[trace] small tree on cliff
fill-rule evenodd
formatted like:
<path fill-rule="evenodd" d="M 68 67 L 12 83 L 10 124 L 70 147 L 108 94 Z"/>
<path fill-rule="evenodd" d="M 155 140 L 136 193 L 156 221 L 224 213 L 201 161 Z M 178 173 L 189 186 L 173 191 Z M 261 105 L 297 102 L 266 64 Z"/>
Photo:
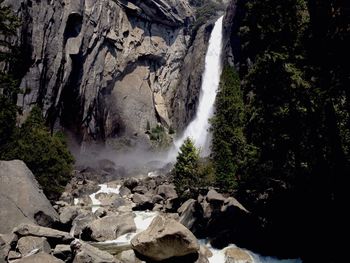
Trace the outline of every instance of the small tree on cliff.
<path fill-rule="evenodd" d="M 180 151 L 177 157 L 177 161 L 175 165 L 174 174 L 174 182 L 178 195 L 182 198 L 186 198 L 190 197 L 194 193 L 193 189 L 194 190 L 198 184 L 199 178 L 198 170 L 199 164 L 199 151 L 194 145 L 193 141 L 188 137 L 184 142 L 182 146 L 180 147 Z"/>

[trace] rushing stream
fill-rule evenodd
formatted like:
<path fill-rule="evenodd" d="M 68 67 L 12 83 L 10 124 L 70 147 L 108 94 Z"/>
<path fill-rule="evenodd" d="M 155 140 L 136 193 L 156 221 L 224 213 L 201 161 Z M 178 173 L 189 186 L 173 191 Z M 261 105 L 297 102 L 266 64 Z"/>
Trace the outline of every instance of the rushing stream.
<path fill-rule="evenodd" d="M 130 244 L 131 239 L 137 234 L 147 229 L 153 220 L 158 214 L 157 212 L 147 211 L 134 211 L 134 220 L 136 227 L 136 232 L 124 234 L 116 239 L 103 242 L 100 244 L 108 244 L 125 245 Z M 221 250 L 210 247 L 212 246 L 205 240 L 199 240 L 200 245 L 206 245 L 213 254 L 213 256 L 208 259 L 210 263 L 225 263 L 225 252 L 228 248 L 237 247 L 233 244 Z M 253 263 L 301 263 L 302 261 L 298 259 L 291 259 L 281 260 L 271 257 L 264 257 L 247 250 L 244 250 L 249 254 L 251 258 Z M 100 190 L 90 195 L 92 203 L 92 211 L 96 211 L 100 207 L 101 203 L 96 197 L 97 194 L 102 193 L 108 194 L 109 193 L 114 193 L 119 194 L 120 185 L 116 186 L 115 188 L 109 187 L 105 184 L 100 185 Z"/>

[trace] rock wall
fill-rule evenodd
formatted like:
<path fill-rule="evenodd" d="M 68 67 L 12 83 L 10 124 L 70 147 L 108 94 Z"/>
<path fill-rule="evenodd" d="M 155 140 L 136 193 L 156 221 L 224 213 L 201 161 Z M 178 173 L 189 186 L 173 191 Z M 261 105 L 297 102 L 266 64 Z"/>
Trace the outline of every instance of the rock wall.
<path fill-rule="evenodd" d="M 148 122 L 153 128 L 159 123 L 168 128 L 171 126 L 182 129 L 195 113 L 194 93 L 198 95 L 200 85 L 201 73 L 194 77 L 189 72 L 202 72 L 207 42 L 202 40 L 206 37 L 203 29 L 198 31 L 197 37 L 191 30 L 191 26 L 194 21 L 194 13 L 186 0 L 60 0 L 52 1 L 14 0 L 5 0 L 5 4 L 10 4 L 24 22 L 17 41 L 26 52 L 25 62 L 29 67 L 21 83 L 21 89 L 26 92 L 18 97 L 18 105 L 22 107 L 24 117 L 29 112 L 32 105 L 38 102 L 43 108 L 45 114 L 53 129 L 62 126 L 76 134 L 81 141 L 115 139 L 121 141 L 127 140 L 129 144 L 150 142 L 145 133 Z"/>

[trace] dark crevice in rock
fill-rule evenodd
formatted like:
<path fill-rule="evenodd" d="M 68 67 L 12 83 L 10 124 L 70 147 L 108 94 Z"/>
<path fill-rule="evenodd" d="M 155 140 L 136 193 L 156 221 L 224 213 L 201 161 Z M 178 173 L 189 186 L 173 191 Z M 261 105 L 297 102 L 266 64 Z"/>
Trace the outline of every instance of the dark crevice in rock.
<path fill-rule="evenodd" d="M 72 68 L 70 76 L 67 85 L 63 89 L 61 97 L 62 102 L 61 103 L 61 125 L 67 128 L 77 134 L 80 134 L 80 125 L 82 121 L 82 105 L 80 97 L 80 90 L 81 78 L 83 74 L 84 62 L 84 58 L 80 54 L 78 55 L 71 56 L 72 64 Z"/>
<path fill-rule="evenodd" d="M 67 40 L 69 38 L 73 38 L 77 37 L 80 33 L 82 26 L 83 18 L 80 14 L 74 13 L 69 15 L 66 26 L 64 34 L 64 38 Z"/>

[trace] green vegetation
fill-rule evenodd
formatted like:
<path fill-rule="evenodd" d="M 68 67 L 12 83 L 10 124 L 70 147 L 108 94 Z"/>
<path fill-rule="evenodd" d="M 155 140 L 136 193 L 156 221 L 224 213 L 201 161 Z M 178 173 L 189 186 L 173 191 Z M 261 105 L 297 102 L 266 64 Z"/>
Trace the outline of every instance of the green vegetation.
<path fill-rule="evenodd" d="M 196 21 L 194 25 L 194 31 L 195 31 L 201 26 L 210 20 L 216 17 L 217 17 L 218 10 L 219 11 L 224 11 L 225 7 L 223 3 L 218 3 L 217 1 L 207 0 L 200 0 L 198 1 L 190 1 L 190 4 L 195 7 L 196 7 Z"/>
<path fill-rule="evenodd" d="M 173 128 L 171 126 L 168 131 L 165 127 L 160 124 L 157 124 L 157 126 L 152 128 L 151 129 L 149 124 L 148 126 L 149 123 L 147 123 L 146 132 L 148 135 L 150 139 L 153 143 L 154 148 L 157 149 L 165 148 L 169 146 L 171 142 L 171 136 L 174 132 Z"/>
<path fill-rule="evenodd" d="M 231 66 L 225 66 L 222 73 L 220 87 L 217 96 L 215 117 L 212 118 L 211 122 L 213 135 L 212 146 L 212 157 L 214 164 L 216 179 L 216 185 L 221 189 L 226 191 L 233 190 L 237 183 L 237 178 L 240 177 L 242 168 L 246 164 L 247 160 L 246 159 L 249 154 L 254 154 L 251 147 L 248 146 L 244 135 L 244 129 L 246 120 L 244 103 L 242 93 L 240 89 L 240 83 L 239 76 Z"/>
<path fill-rule="evenodd" d="M 180 151 L 177 157 L 177 161 L 173 172 L 174 174 L 174 183 L 176 187 L 177 192 L 182 199 L 190 198 L 195 196 L 196 191 L 193 191 L 198 188 L 198 184 L 200 180 L 198 168 L 199 166 L 199 152 L 194 145 L 194 144 L 190 138 L 187 138 L 184 142 L 182 146 L 180 147 Z"/>
<path fill-rule="evenodd" d="M 156 127 L 152 128 L 149 135 L 151 140 L 159 142 L 163 142 L 166 138 L 166 134 L 165 129 L 162 125 L 157 125 Z"/>
<path fill-rule="evenodd" d="M 241 43 L 240 49 L 234 51 L 241 53 L 237 62 L 239 77 L 233 68 L 226 66 L 223 71 L 221 84 L 217 99 L 216 114 L 212 121 L 213 137 L 213 159 L 218 184 L 222 189 L 234 188 L 241 190 L 254 189 L 261 192 L 271 187 L 277 181 L 292 188 L 315 176 L 325 179 L 317 182 L 317 190 L 322 189 L 331 175 L 335 173 L 343 174 L 342 170 L 348 168 L 350 133 L 348 78 L 350 74 L 346 62 L 348 52 L 339 45 L 340 41 L 349 41 L 349 21 L 341 4 L 330 5 L 310 4 L 305 0 L 290 0 L 286 1 L 270 0 L 265 1 L 251 0 L 244 5 L 245 14 L 233 34 L 239 36 Z M 328 185 L 327 193 L 333 192 Z"/>
<path fill-rule="evenodd" d="M 29 117 L 19 130 L 17 136 L 16 140 L 11 143 L 3 157 L 8 160 L 17 159 L 23 160 L 35 175 L 39 183 L 43 188 L 46 194 L 50 198 L 57 198 L 63 190 L 65 185 L 69 182 L 72 170 L 72 165 L 74 160 L 68 149 L 63 136 L 61 133 L 54 133 L 52 136 L 49 131 L 45 126 L 41 111 L 38 107 L 34 107 L 31 112 Z"/>
<path fill-rule="evenodd" d="M 51 135 L 45 124 L 41 110 L 35 105 L 26 121 L 19 129 L 16 125 L 17 114 L 19 110 L 16 104 L 19 91 L 18 86 L 18 81 L 19 77 L 13 64 L 18 60 L 17 53 L 15 47 L 11 46 L 10 41 L 2 40 L 0 43 L 1 51 L 0 55 L 1 61 L 6 66 L 5 71 L 0 73 L 0 159 L 5 160 L 19 159 L 24 161 L 34 174 L 48 197 L 53 199 L 58 198 L 64 187 L 70 179 L 72 170 L 73 158 L 68 149 L 63 136 L 59 133 L 55 133 Z M 10 38 L 14 34 L 18 24 L 17 18 L 12 15 L 10 9 L 1 5 L 3 1 L 0 1 L 0 34 Z"/>
<path fill-rule="evenodd" d="M 332 210 L 336 202 L 343 193 L 336 184 L 345 184 L 345 178 L 349 175 L 350 159 L 350 101 L 349 82 L 350 70 L 349 63 L 350 27 L 349 5 L 342 1 L 274 0 L 238 1 L 237 13 L 242 17 L 236 17 L 231 38 L 239 80 L 233 68 L 225 67 L 217 100 L 217 110 L 213 122 L 213 159 L 218 184 L 225 188 L 227 184 L 234 188 L 239 199 L 250 209 L 254 209 L 268 231 L 276 231 L 265 234 L 275 240 L 282 240 L 288 238 L 289 245 L 298 243 L 298 252 L 308 250 L 308 244 L 318 242 L 315 237 L 320 229 L 331 235 L 332 228 L 323 229 L 323 226 L 335 224 L 332 213 L 324 213 Z M 272 247 L 279 251 L 286 249 L 276 242 Z M 331 262 L 335 261 L 325 257 L 321 260 Z M 230 162 L 225 164 L 225 159 Z"/>

